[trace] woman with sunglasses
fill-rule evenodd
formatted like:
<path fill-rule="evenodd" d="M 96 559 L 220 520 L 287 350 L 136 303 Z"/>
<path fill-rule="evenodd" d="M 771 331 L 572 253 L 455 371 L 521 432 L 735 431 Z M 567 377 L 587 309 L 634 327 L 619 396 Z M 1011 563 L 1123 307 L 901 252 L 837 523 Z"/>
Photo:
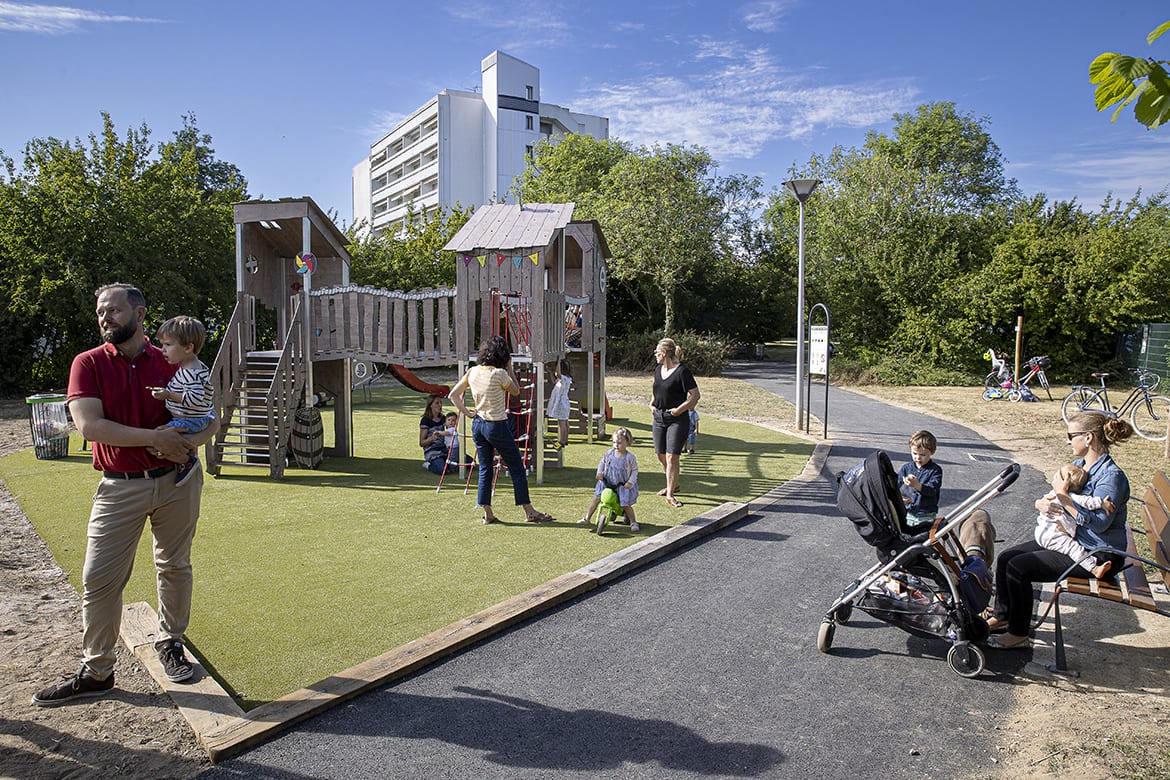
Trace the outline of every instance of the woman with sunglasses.
<path fill-rule="evenodd" d="M 1034 503 L 1039 512 L 1064 511 L 1073 519 L 1077 527 L 1074 539 L 1087 549 L 1105 544 L 1123 550 L 1126 545 L 1126 508 L 1130 495 L 1130 485 L 1126 475 L 1110 456 L 1110 446 L 1127 440 L 1134 432 L 1129 423 L 1098 411 L 1087 411 L 1074 416 L 1068 423 L 1067 436 L 1076 464 L 1088 471 L 1088 481 L 1081 493 L 1111 500 L 1114 510 L 1103 509 L 1090 510 L 1079 507 L 1069 496 L 1067 479 L 1053 481 L 1055 498 L 1042 497 Z M 993 633 L 1007 632 L 989 639 L 989 646 L 1007 649 L 1030 647 L 1029 630 L 1032 616 L 1034 583 L 1054 582 L 1076 563 L 1068 556 L 1042 547 L 1030 539 L 1001 553 L 996 565 L 994 616 L 987 621 Z M 1119 571 L 1124 559 L 1114 554 L 1108 571 Z"/>

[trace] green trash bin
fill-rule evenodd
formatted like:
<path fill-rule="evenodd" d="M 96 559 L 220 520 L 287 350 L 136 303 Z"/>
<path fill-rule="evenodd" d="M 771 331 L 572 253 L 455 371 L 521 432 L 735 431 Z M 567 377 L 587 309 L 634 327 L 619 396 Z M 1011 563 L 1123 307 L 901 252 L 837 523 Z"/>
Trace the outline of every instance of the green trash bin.
<path fill-rule="evenodd" d="M 36 459 L 57 459 L 66 457 L 68 452 L 69 424 L 66 413 L 66 396 L 59 394 L 39 394 L 25 398 L 30 410 L 30 425 Z"/>

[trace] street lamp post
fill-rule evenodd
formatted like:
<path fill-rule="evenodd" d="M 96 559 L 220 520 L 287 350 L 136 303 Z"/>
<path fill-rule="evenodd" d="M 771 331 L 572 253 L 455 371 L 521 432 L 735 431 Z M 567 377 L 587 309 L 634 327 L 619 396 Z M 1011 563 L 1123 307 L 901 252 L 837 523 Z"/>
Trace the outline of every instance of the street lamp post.
<path fill-rule="evenodd" d="M 804 223 L 805 203 L 822 180 L 816 179 L 793 179 L 784 183 L 797 199 L 799 204 L 798 265 L 798 289 L 796 319 L 797 348 L 796 355 L 796 424 L 798 429 L 802 426 L 805 410 L 804 385 L 803 376 L 805 365 L 804 331 L 805 301 Z"/>

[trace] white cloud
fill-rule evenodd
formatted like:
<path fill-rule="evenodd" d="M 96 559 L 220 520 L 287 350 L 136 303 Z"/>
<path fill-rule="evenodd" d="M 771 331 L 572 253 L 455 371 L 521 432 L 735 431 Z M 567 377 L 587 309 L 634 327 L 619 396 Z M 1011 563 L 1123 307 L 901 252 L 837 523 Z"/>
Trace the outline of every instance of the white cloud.
<path fill-rule="evenodd" d="M 645 24 L 636 22 L 616 22 L 613 27 L 614 31 L 620 33 L 640 32 L 645 28 Z"/>
<path fill-rule="evenodd" d="M 569 21 L 572 17 L 557 5 L 546 0 L 522 0 L 510 3 L 505 12 L 500 4 L 483 0 L 463 0 L 446 5 L 447 13 L 458 20 L 479 25 L 487 29 L 510 32 L 515 38 L 504 43 L 500 48 L 509 49 L 556 45 L 570 40 L 572 31 Z"/>
<path fill-rule="evenodd" d="M 572 102 L 574 109 L 609 116 L 613 136 L 640 146 L 658 143 L 684 143 L 704 146 L 715 158 L 754 158 L 770 140 L 802 138 L 818 130 L 836 127 L 864 128 L 887 121 L 893 113 L 910 109 L 918 90 L 905 81 L 846 84 L 816 84 L 812 76 L 817 70 L 796 73 L 785 70 L 766 48 L 746 49 L 732 41 L 696 40 L 695 68 L 692 72 L 634 78 L 627 82 L 605 84 L 585 92 Z"/>
<path fill-rule="evenodd" d="M 1100 206 L 1107 194 L 1112 193 L 1115 199 L 1126 201 L 1140 189 L 1144 199 L 1170 188 L 1170 158 L 1165 147 L 1167 142 L 1159 138 L 1142 141 L 1120 149 L 1116 144 L 1087 144 L 1070 151 L 1056 153 L 1046 158 L 1007 166 L 1007 175 L 1017 177 L 1025 194 L 1044 192 L 1050 201 L 1077 199 L 1082 206 L 1091 209 Z"/>
<path fill-rule="evenodd" d="M 791 0 L 761 0 L 746 5 L 741 9 L 741 14 L 744 25 L 750 30 L 768 33 L 776 31 L 779 27 L 780 19 L 796 4 Z"/>
<path fill-rule="evenodd" d="M 116 15 L 109 15 L 77 8 L 63 6 L 0 2 L 0 30 L 46 34 L 66 34 L 80 30 L 84 25 L 94 23 L 158 23 L 164 20 L 150 18 Z"/>
<path fill-rule="evenodd" d="M 368 142 L 372 143 L 379 140 L 391 131 L 400 123 L 406 119 L 408 115 L 403 113 L 385 110 L 375 110 L 370 112 L 365 125 L 358 130 L 357 134 Z"/>

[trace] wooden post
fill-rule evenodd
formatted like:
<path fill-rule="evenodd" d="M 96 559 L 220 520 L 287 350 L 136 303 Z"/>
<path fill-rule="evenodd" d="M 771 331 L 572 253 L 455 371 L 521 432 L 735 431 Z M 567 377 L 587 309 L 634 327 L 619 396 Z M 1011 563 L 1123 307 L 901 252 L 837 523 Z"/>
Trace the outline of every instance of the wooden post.
<path fill-rule="evenodd" d="M 1021 375 L 1021 358 L 1022 336 L 1024 317 L 1021 311 L 1017 317 L 1016 333 L 1015 352 L 1015 361 L 1014 372 L 1015 382 L 1018 383 Z"/>

